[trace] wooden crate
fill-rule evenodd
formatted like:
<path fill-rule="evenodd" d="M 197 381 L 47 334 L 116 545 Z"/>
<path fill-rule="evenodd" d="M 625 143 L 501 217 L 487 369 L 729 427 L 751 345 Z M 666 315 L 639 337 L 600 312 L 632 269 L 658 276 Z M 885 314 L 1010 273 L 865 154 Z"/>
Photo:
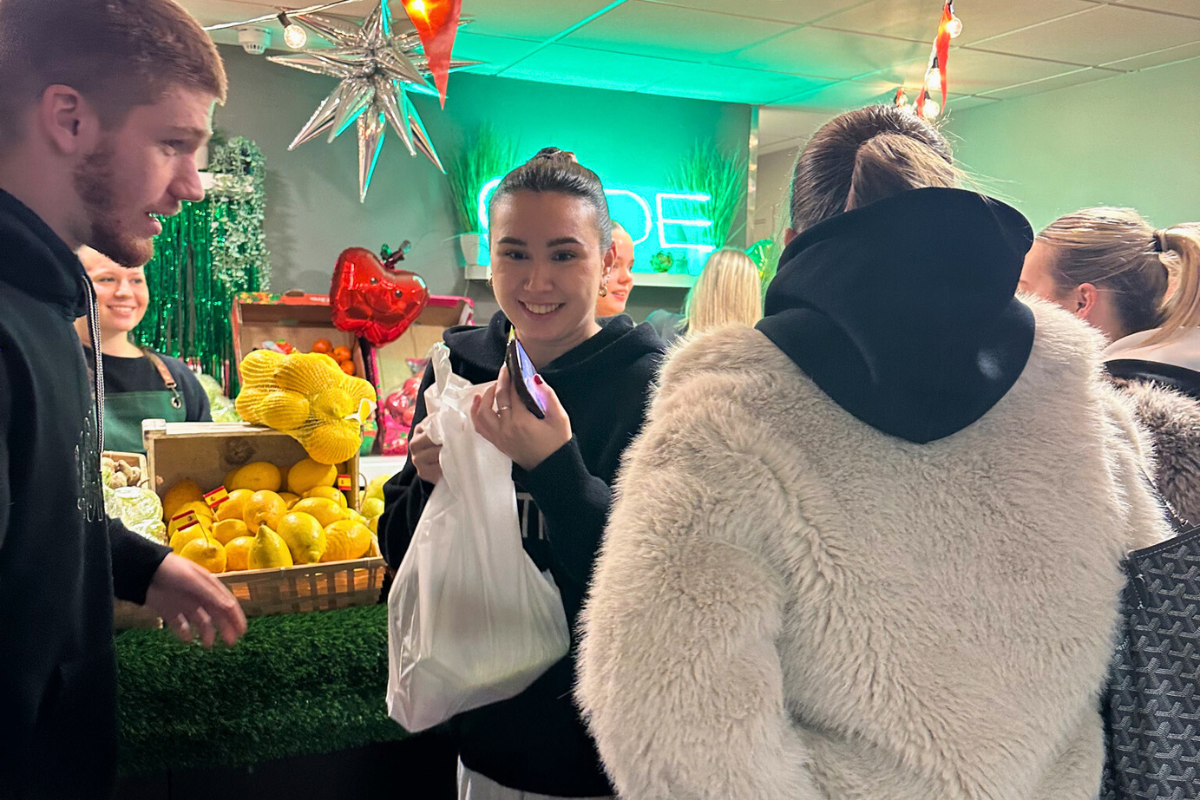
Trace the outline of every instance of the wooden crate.
<path fill-rule="evenodd" d="M 130 453 L 114 451 L 104 451 L 101 456 L 110 458 L 115 461 L 123 462 L 133 467 L 137 467 L 141 470 L 142 479 L 138 482 L 137 486 L 141 488 L 149 488 L 149 479 L 148 464 L 145 456 L 139 453 Z"/>
<path fill-rule="evenodd" d="M 161 420 L 145 420 L 142 425 L 152 489 L 161 497 L 178 481 L 191 477 L 206 492 L 221 485 L 230 470 L 252 462 L 267 461 L 281 468 L 291 466 L 308 457 L 307 453 L 299 442 L 286 434 L 269 428 L 241 423 L 166 423 Z M 351 475 L 351 486 L 348 498 L 350 508 L 359 507 L 358 458 L 356 454 L 352 459 L 337 465 L 339 474 Z"/>
<path fill-rule="evenodd" d="M 287 468 L 308 456 L 301 445 L 289 436 L 269 428 L 239 423 L 166 423 L 161 420 L 146 420 L 143 425 L 151 487 L 161 498 L 179 479 L 192 478 L 206 491 L 221 485 L 227 472 L 252 461 L 265 461 Z M 224 573 L 218 577 L 238 598 L 247 616 L 305 612 L 372 604 L 379 600 L 385 568 L 383 560 L 377 556 L 354 560 L 274 569 Z M 113 610 L 117 629 L 161 624 L 152 614 L 141 607 L 117 601 Z M 352 508 L 359 505 L 358 455 L 338 466 L 339 473 L 352 476 L 349 501 Z"/>

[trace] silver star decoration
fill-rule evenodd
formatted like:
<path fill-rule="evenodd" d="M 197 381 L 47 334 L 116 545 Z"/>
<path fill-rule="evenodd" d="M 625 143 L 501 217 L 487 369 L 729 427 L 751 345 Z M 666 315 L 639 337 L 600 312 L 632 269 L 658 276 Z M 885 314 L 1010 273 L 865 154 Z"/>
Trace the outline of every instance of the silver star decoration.
<path fill-rule="evenodd" d="M 437 90 L 430 84 L 427 60 L 421 53 L 421 43 L 416 30 L 394 34 L 387 0 L 381 1 L 360 27 L 337 17 L 318 13 L 293 15 L 293 19 L 333 43 L 334 47 L 268 57 L 272 62 L 313 73 L 338 77 L 342 82 L 320 105 L 289 146 L 289 151 L 327 132 L 330 143 L 354 123 L 358 125 L 360 203 L 365 200 L 389 123 L 414 157 L 419 149 L 441 172 L 445 171 L 418 113 L 408 96 L 408 91 L 437 96 Z M 451 61 L 451 71 L 477 65 L 475 61 Z"/>

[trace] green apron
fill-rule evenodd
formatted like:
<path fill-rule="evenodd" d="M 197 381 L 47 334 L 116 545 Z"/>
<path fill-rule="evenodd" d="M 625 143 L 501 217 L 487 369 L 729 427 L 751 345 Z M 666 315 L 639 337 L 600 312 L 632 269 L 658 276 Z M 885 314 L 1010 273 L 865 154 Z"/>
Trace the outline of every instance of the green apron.
<path fill-rule="evenodd" d="M 104 448 L 110 451 L 137 453 L 145 453 L 142 431 L 142 420 L 147 419 L 163 419 L 169 422 L 185 422 L 187 414 L 182 396 L 172 376 L 160 358 L 149 350 L 143 350 L 146 356 L 157 369 L 164 380 L 164 391 L 133 392 L 104 396 Z"/>

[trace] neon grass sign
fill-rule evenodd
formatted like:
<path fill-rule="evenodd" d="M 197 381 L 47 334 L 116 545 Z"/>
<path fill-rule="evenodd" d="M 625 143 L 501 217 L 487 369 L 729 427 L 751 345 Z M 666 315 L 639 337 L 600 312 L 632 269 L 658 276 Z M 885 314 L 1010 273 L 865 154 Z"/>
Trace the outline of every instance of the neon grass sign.
<path fill-rule="evenodd" d="M 701 255 L 706 255 L 716 248 L 710 245 L 676 240 L 682 229 L 701 230 L 713 227 L 710 219 L 686 213 L 686 204 L 707 203 L 711 198 L 708 194 L 668 191 L 650 193 L 622 188 L 605 189 L 613 219 L 622 224 L 630 234 L 636 247 L 656 236 L 659 249 L 681 249 L 697 251 Z M 478 197 L 478 213 L 485 236 L 489 227 L 488 204 L 502 178 L 494 178 L 483 185 Z M 653 196 L 653 205 L 647 201 L 646 196 Z"/>

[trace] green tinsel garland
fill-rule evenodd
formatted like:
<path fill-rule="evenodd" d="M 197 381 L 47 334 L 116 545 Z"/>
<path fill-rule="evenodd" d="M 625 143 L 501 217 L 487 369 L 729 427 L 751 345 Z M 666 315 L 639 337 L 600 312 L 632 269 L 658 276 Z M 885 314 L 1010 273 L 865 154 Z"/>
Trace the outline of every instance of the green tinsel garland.
<path fill-rule="evenodd" d="M 163 231 L 155 240 L 155 256 L 145 267 L 152 303 L 134 335 L 136 343 L 181 358 L 222 382 L 230 396 L 236 396 L 237 376 L 230 323 L 231 301 L 238 292 L 266 290 L 269 282 L 269 256 L 265 243 L 265 160 L 256 144 L 242 136 L 211 145 L 209 168 L 215 184 L 201 203 L 185 203 L 179 215 L 162 220 Z"/>
<path fill-rule="evenodd" d="M 380 605 L 334 611 L 252 618 L 246 636 L 233 649 L 219 645 L 211 651 L 179 642 L 166 630 L 132 630 L 117 636 L 120 725 L 120 772 L 125 775 L 150 774 L 172 769 L 249 766 L 261 762 L 301 755 L 334 752 L 372 743 L 401 740 L 408 734 L 387 716 L 385 696 L 387 681 L 387 606 Z"/>

